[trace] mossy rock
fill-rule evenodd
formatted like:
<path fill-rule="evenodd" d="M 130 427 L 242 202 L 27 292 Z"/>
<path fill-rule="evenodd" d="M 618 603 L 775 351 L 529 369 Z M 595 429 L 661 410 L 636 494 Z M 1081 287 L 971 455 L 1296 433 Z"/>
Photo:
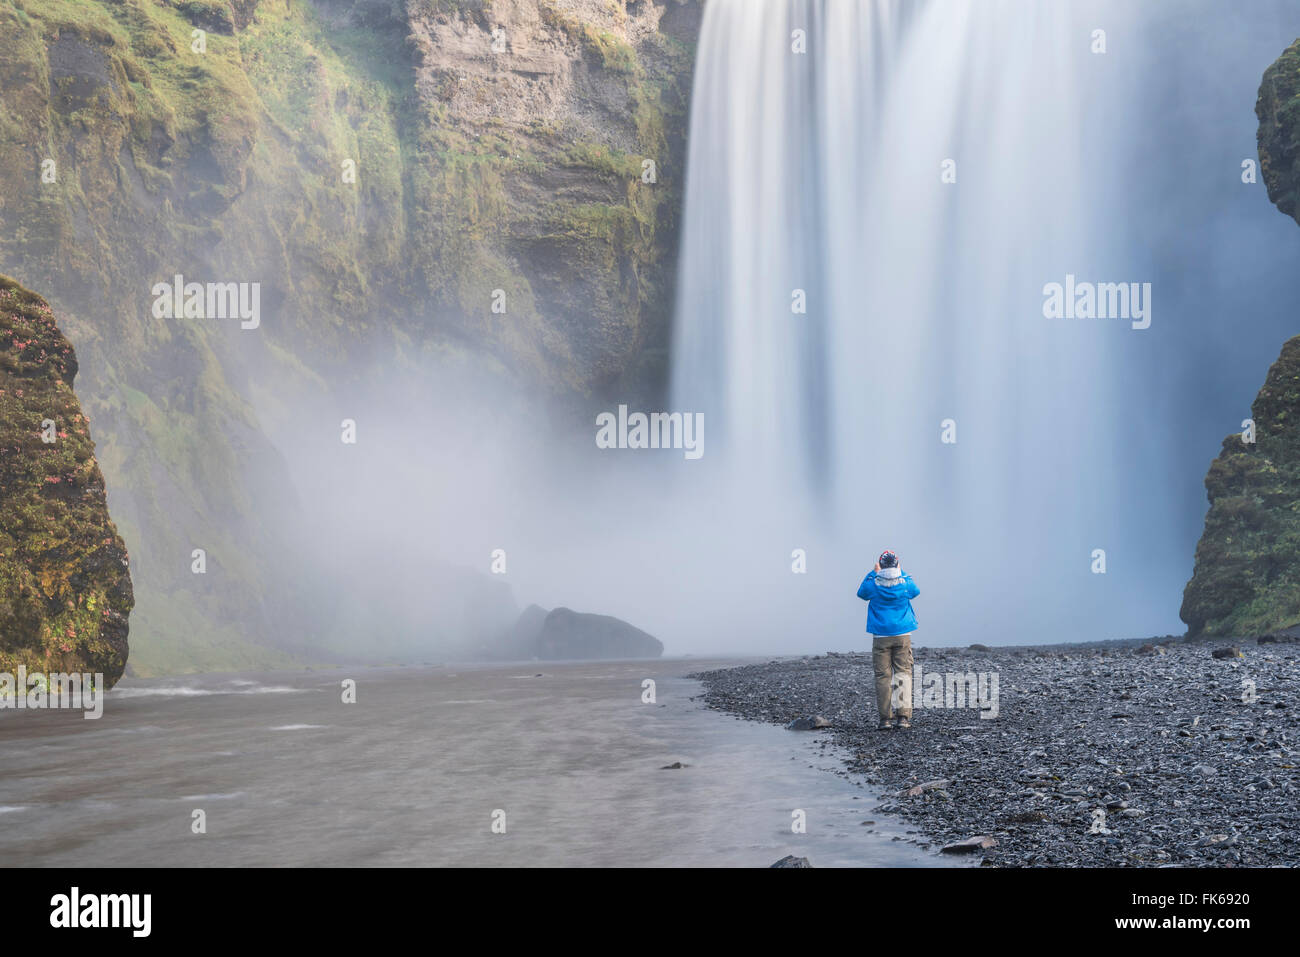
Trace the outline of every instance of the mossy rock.
<path fill-rule="evenodd" d="M 1286 342 L 1252 407 L 1256 441 L 1249 443 L 1239 433 L 1227 437 L 1205 480 L 1210 503 L 1204 533 L 1198 545 L 1193 576 L 1186 588 L 1180 614 L 1192 635 L 1233 636 L 1261 634 L 1300 623 L 1300 429 L 1295 426 L 1300 414 L 1300 335 Z"/>
<path fill-rule="evenodd" d="M 1300 336 L 1286 341 L 1252 407 L 1255 442 L 1247 442 L 1240 433 L 1227 437 L 1205 480 L 1210 506 L 1201 540 L 1197 547 L 1193 576 L 1186 587 L 1180 615 L 1192 636 L 1237 636 L 1260 635 L 1300 623 L 1300 427 Z M 1300 43 L 1297 39 L 1264 74 L 1256 106 L 1261 168 L 1270 199 L 1285 213 L 1300 220 Z"/>
<path fill-rule="evenodd" d="M 1259 127 L 1257 137 L 1263 178 L 1270 198 L 1282 212 L 1300 221 L 1300 38 L 1265 71 L 1256 106 Z"/>
<path fill-rule="evenodd" d="M 96 461 L 88 424 L 72 388 L 78 365 L 71 345 L 61 332 L 45 299 L 0 275 L 0 671 L 12 673 L 21 665 L 34 672 L 102 672 L 109 687 L 122 675 L 128 657 L 128 616 L 134 604 L 126 548 L 108 514 L 103 476 Z"/>

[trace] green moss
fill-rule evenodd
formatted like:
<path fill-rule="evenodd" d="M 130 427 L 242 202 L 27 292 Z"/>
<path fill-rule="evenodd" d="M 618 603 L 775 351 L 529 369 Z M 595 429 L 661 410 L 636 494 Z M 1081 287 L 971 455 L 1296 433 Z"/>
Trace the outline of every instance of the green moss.
<path fill-rule="evenodd" d="M 1256 634 L 1300 624 L 1300 504 L 1295 490 L 1300 487 L 1300 431 L 1291 424 L 1300 405 L 1300 336 L 1286 342 L 1252 407 L 1256 442 L 1248 445 L 1238 433 L 1225 438 L 1221 453 L 1212 464 L 1205 482 L 1210 504 L 1192 578 L 1185 591 L 1181 614 L 1192 635 L 1238 636 Z"/>
<path fill-rule="evenodd" d="M 123 672 L 127 655 L 127 620 L 134 603 L 124 545 L 107 513 L 103 477 L 97 464 L 87 422 L 70 387 L 77 371 L 76 356 L 56 325 L 48 304 L 7 277 L 0 276 L 0 671 L 13 673 L 20 664 L 39 672 L 103 672 L 110 687 Z"/>
<path fill-rule="evenodd" d="M 615 35 L 588 22 L 576 19 L 559 8 L 550 0 L 542 0 L 540 8 L 544 22 L 559 28 L 569 37 L 583 44 L 586 50 L 595 56 L 603 67 L 612 72 L 624 74 L 636 74 L 640 72 L 640 64 L 635 50 Z"/>
<path fill-rule="evenodd" d="M 1245 444 L 1239 434 L 1227 437 L 1205 480 L 1210 506 L 1180 613 L 1192 635 L 1231 636 L 1256 635 L 1300 624 L 1300 449 L 1300 430 L 1295 426 L 1300 407 L 1300 340 L 1300 336 L 1285 343 L 1252 407 L 1257 442 Z M 1270 198 L 1285 214 L 1300 218 L 1300 39 L 1264 73 L 1256 106 L 1261 167 Z"/>
<path fill-rule="evenodd" d="M 642 170 L 642 157 L 629 155 L 608 144 L 584 142 L 573 143 L 564 153 L 564 160 L 567 165 L 578 166 L 620 177 L 640 177 Z"/>

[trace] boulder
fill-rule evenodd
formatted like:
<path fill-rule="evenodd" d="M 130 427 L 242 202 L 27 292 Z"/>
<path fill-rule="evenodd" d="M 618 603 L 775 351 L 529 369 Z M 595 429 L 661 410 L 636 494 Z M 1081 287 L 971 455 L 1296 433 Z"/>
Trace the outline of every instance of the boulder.
<path fill-rule="evenodd" d="M 976 836 L 944 846 L 941 850 L 942 853 L 951 854 L 966 854 L 988 849 L 997 846 L 998 842 L 993 836 Z"/>
<path fill-rule="evenodd" d="M 831 725 L 830 721 L 818 715 L 797 718 L 786 725 L 786 730 L 805 731 L 809 731 L 827 727 Z"/>
<path fill-rule="evenodd" d="M 952 781 L 948 779 L 939 779 L 925 782 L 924 782 L 898 792 L 897 797 L 913 797 L 920 796 L 930 791 L 935 791 L 944 789 L 951 785 Z"/>
<path fill-rule="evenodd" d="M 21 664 L 31 673 L 102 673 L 109 688 L 122 676 L 128 656 L 128 617 L 134 604 L 126 547 L 108 514 L 104 478 L 95 457 L 87 420 L 72 389 L 78 360 L 44 299 L 0 275 L 0 671 L 14 673 Z"/>
<path fill-rule="evenodd" d="M 578 612 L 561 607 L 546 614 L 531 646 L 533 657 L 550 660 L 578 660 L 644 658 L 656 658 L 662 655 L 664 645 L 651 635 L 616 617 Z M 521 615 L 521 620 L 528 616 L 535 623 L 535 613 L 530 616 L 531 607 Z M 520 627 L 532 627 L 521 621 Z"/>

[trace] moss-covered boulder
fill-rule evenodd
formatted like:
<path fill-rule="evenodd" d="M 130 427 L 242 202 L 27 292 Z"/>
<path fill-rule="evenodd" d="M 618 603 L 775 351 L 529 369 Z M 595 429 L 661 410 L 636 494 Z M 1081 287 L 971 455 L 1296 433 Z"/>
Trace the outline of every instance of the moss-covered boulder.
<path fill-rule="evenodd" d="M 104 480 L 95 458 L 87 420 L 71 387 L 78 368 L 72 346 L 60 331 L 48 303 L 8 278 L 0 275 L 0 671 L 12 673 L 22 664 L 30 671 L 103 673 L 109 686 L 122 675 L 127 659 L 128 616 L 134 603 L 126 549 L 108 513 Z"/>
<path fill-rule="evenodd" d="M 1263 178 L 1270 198 L 1282 212 L 1300 221 L 1300 38 L 1265 72 L 1256 105 L 1256 112 L 1259 122 L 1257 138 Z"/>

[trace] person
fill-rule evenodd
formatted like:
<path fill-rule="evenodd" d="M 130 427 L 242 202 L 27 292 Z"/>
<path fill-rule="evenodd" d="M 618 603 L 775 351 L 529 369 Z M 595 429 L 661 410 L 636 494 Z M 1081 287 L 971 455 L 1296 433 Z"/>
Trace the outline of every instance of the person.
<path fill-rule="evenodd" d="M 880 731 L 892 729 L 896 715 L 898 729 L 911 728 L 912 704 L 911 684 L 913 661 L 910 636 L 918 626 L 911 600 L 919 595 L 919 589 L 910 576 L 902 571 L 896 553 L 886 550 L 880 556 L 873 571 L 867 574 L 857 592 L 858 597 L 868 602 L 867 632 L 873 635 L 872 651 Z"/>

